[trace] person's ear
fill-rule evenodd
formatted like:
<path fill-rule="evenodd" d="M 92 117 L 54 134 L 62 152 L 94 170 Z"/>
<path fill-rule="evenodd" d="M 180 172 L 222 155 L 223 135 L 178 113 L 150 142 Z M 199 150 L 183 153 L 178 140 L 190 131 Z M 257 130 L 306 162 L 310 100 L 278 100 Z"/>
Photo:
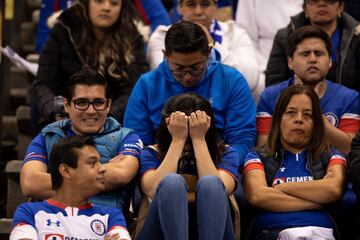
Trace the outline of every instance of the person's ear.
<path fill-rule="evenodd" d="M 71 107 L 71 103 L 68 99 L 64 98 L 64 109 L 66 113 L 69 113 Z"/>
<path fill-rule="evenodd" d="M 330 58 L 329 65 L 329 70 L 332 66 L 332 60 Z"/>
<path fill-rule="evenodd" d="M 110 99 L 108 99 L 108 105 L 106 110 L 107 114 L 109 114 L 112 102 L 112 100 Z"/>
<path fill-rule="evenodd" d="M 58 169 L 60 174 L 63 178 L 63 179 L 67 179 L 67 180 L 71 179 L 71 175 L 70 170 L 68 165 L 64 163 L 62 163 L 60 164 Z"/>
<path fill-rule="evenodd" d="M 289 57 L 287 58 L 288 64 L 289 69 L 293 70 L 293 61 L 292 57 Z"/>
<path fill-rule="evenodd" d="M 166 50 L 164 49 L 161 50 L 165 59 L 166 56 Z"/>

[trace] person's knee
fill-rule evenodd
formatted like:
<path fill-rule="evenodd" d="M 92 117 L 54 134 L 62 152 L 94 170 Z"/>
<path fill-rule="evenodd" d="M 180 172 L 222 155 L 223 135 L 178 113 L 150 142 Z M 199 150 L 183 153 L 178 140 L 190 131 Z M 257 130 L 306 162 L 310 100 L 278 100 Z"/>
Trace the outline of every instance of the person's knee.
<path fill-rule="evenodd" d="M 181 175 L 173 173 L 170 173 L 163 178 L 159 184 L 159 185 L 158 189 L 163 191 L 170 192 L 175 192 L 175 193 L 180 191 L 183 192 L 183 191 L 187 192 L 187 187 L 184 179 Z"/>
<path fill-rule="evenodd" d="M 213 175 L 210 175 L 202 177 L 198 180 L 197 187 L 197 192 L 201 191 L 205 191 L 209 193 L 212 192 L 217 192 L 221 191 L 224 192 L 226 191 L 223 183 L 219 177 Z"/>

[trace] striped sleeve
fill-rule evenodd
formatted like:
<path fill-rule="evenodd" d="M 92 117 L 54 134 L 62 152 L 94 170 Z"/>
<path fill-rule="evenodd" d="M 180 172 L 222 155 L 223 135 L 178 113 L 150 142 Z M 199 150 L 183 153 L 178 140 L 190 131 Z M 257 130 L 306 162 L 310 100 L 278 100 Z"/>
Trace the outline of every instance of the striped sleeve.
<path fill-rule="evenodd" d="M 245 159 L 245 163 L 243 169 L 243 175 L 244 175 L 248 172 L 256 169 L 264 171 L 264 167 L 263 163 L 262 163 L 259 155 L 255 150 L 251 150 L 247 155 Z"/>

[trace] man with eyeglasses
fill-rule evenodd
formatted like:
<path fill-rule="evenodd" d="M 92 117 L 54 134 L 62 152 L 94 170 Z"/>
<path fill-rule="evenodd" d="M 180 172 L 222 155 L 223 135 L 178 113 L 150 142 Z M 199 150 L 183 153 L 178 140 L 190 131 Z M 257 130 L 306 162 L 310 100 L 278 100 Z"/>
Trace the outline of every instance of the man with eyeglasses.
<path fill-rule="evenodd" d="M 254 146 L 256 133 L 255 124 L 255 104 L 249 88 L 243 75 L 233 68 L 223 64 L 219 60 L 219 53 L 211 51 L 206 33 L 200 25 L 189 21 L 182 21 L 171 26 L 166 34 L 165 40 L 164 61 L 154 70 L 141 76 L 137 82 L 129 98 L 124 120 L 124 126 L 133 129 L 139 135 L 146 145 L 154 144 L 156 140 L 155 133 L 160 123 L 161 114 L 164 104 L 169 97 L 183 93 L 192 92 L 199 94 L 210 102 L 214 110 L 215 122 L 219 135 L 219 139 L 230 145 L 237 150 L 241 162 L 250 148 Z"/>
<path fill-rule="evenodd" d="M 189 21 L 200 24 L 209 32 L 210 39 L 214 49 L 220 53 L 221 57 L 221 62 L 237 69 L 244 75 L 249 85 L 251 90 L 255 90 L 258 84 L 258 77 L 260 72 L 256 58 L 256 52 L 250 38 L 245 30 L 237 26 L 233 20 L 223 22 L 215 19 L 217 8 L 217 0 L 178 0 L 178 4 L 177 8 L 182 17 L 183 20 Z M 153 33 L 149 39 L 147 51 L 147 56 L 151 69 L 156 68 L 162 61 L 164 57 L 163 53 L 165 36 L 170 26 L 160 25 Z"/>
<path fill-rule="evenodd" d="M 111 100 L 108 93 L 106 81 L 103 76 L 95 71 L 89 69 L 85 69 L 74 74 L 70 79 L 64 95 L 64 105 L 66 113 L 69 115 L 69 119 L 61 120 L 46 126 L 33 140 L 29 146 L 24 160 L 20 175 L 21 188 L 24 195 L 41 199 L 50 198 L 54 193 L 51 187 L 51 180 L 50 176 L 47 172 L 51 150 L 53 145 L 61 139 L 67 136 L 78 135 L 86 135 L 91 136 L 94 140 L 98 151 L 101 157 L 100 161 L 106 169 L 105 178 L 105 191 L 90 198 L 90 202 L 120 208 L 127 211 L 131 194 L 132 186 L 131 181 L 136 176 L 139 165 L 138 158 L 143 145 L 141 140 L 131 129 L 123 128 L 120 125 L 114 118 L 107 116 L 111 105 Z"/>
<path fill-rule="evenodd" d="M 319 27 L 326 32 L 331 39 L 332 45 L 331 57 L 332 65 L 326 77 L 329 80 L 355 90 L 360 91 L 360 25 L 356 20 L 344 11 L 344 4 L 342 0 L 304 0 L 303 5 L 303 11 L 297 15 L 292 17 L 288 27 L 278 30 L 274 39 L 274 43 L 270 55 L 266 71 L 266 86 L 274 85 L 291 77 L 294 74 L 288 66 L 286 49 L 288 37 L 297 29 L 303 26 L 312 25 Z"/>

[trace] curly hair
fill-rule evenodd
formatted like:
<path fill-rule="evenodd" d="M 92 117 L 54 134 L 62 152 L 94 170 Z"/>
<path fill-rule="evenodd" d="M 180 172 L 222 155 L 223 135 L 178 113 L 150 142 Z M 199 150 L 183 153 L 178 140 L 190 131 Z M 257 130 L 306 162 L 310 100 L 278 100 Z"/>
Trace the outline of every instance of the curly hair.
<path fill-rule="evenodd" d="M 140 35 L 135 25 L 135 20 L 140 20 L 131 0 L 122 0 L 120 15 L 116 22 L 110 27 L 102 42 L 97 41 L 92 30 L 92 25 L 88 14 L 89 2 L 91 0 L 79 0 L 79 2 L 75 3 L 72 7 L 76 13 L 79 26 L 81 26 L 73 39 L 76 50 L 80 53 L 83 63 L 99 71 L 103 76 L 108 75 L 115 79 L 128 79 L 128 75 L 124 69 L 135 61 L 134 53 L 134 49 L 132 44 L 134 39 Z"/>

